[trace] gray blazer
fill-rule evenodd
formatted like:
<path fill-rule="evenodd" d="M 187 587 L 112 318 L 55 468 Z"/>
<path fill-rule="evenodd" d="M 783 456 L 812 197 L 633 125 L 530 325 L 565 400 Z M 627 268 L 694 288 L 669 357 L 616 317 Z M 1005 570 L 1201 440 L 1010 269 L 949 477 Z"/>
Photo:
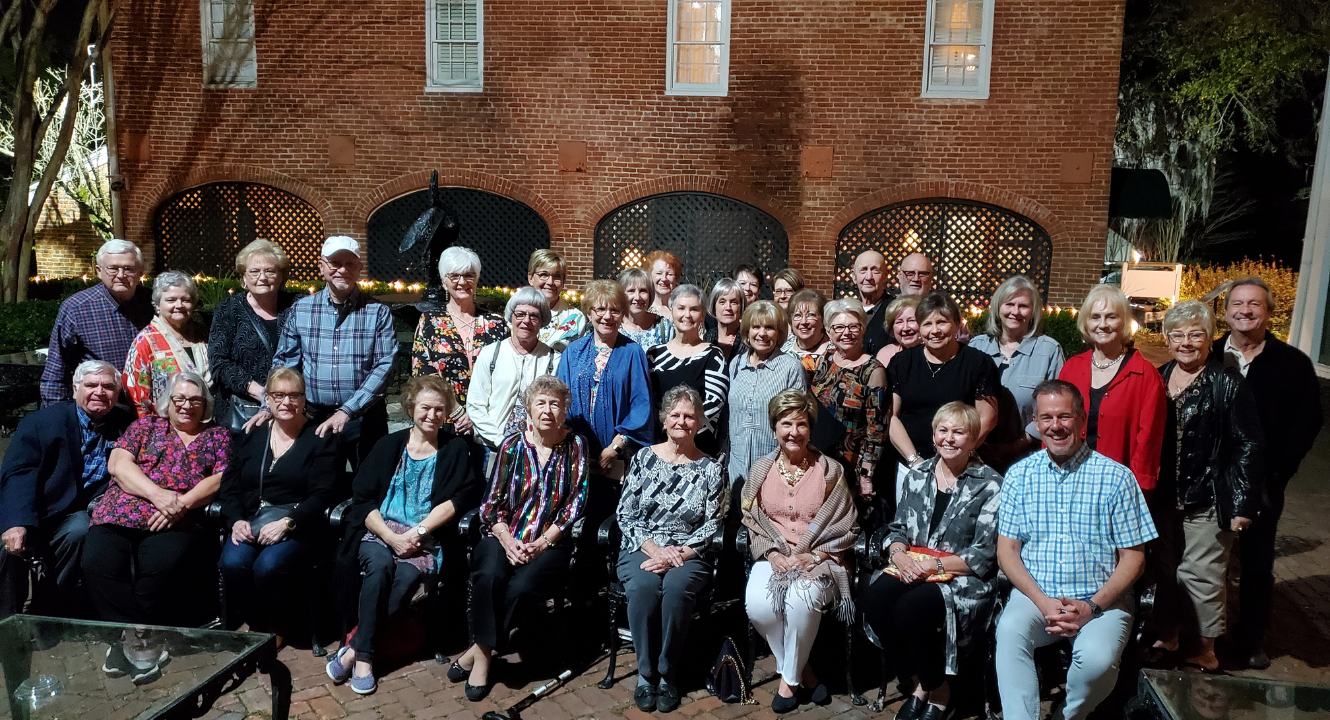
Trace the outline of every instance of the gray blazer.
<path fill-rule="evenodd" d="M 937 488 L 934 470 L 940 458 L 934 457 L 908 472 L 904 492 L 893 521 L 888 525 L 888 543 L 901 542 L 914 547 L 926 547 L 954 554 L 966 561 L 974 575 L 955 576 L 951 581 L 939 584 L 947 609 L 946 674 L 957 675 L 958 655 L 979 633 L 984 632 L 995 600 L 998 569 L 996 558 L 997 519 L 1000 502 L 999 494 L 1002 477 L 990 467 L 975 459 L 963 473 L 952 492 L 952 497 L 935 531 L 929 533 Z"/>

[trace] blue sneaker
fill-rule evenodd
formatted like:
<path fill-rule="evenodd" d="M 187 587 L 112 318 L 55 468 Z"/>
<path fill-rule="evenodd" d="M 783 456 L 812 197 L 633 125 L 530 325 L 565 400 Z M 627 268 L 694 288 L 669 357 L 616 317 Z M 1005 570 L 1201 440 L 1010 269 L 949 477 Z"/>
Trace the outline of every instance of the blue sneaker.
<path fill-rule="evenodd" d="M 343 647 L 331 658 L 326 662 L 326 673 L 334 683 L 339 684 L 346 682 L 352 675 L 352 666 L 342 664 L 341 660 L 350 647 Z"/>
<path fill-rule="evenodd" d="M 369 675 L 364 677 L 352 676 L 350 682 L 351 689 L 356 693 L 362 695 L 366 695 L 374 693 L 377 688 L 376 681 L 372 671 Z"/>

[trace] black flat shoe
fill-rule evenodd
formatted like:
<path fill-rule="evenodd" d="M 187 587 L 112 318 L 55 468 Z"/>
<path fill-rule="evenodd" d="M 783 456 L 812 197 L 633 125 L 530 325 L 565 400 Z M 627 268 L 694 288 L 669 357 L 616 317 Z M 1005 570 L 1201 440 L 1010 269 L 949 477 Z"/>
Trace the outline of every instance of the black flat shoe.
<path fill-rule="evenodd" d="M 633 699 L 638 709 L 644 712 L 651 712 L 655 710 L 657 705 L 657 693 L 656 689 L 649 685 L 639 685 L 634 689 Z"/>
<path fill-rule="evenodd" d="M 903 703 L 900 709 L 896 714 L 896 720 L 919 720 L 929 704 L 928 703 L 911 694 Z"/>
<path fill-rule="evenodd" d="M 1248 668 L 1259 670 L 1264 670 L 1270 668 L 1271 661 L 1268 655 L 1263 651 L 1258 650 L 1249 657 L 1246 664 Z"/>
<path fill-rule="evenodd" d="M 482 686 L 476 686 L 472 685 L 468 682 L 465 686 L 465 695 L 469 702 L 477 702 L 484 699 L 489 693 L 493 686 L 492 682 L 486 684 Z"/>
<path fill-rule="evenodd" d="M 934 704 L 928 703 L 926 708 L 920 716 L 918 720 L 945 720 L 949 715 L 949 708 L 944 708 Z"/>
<path fill-rule="evenodd" d="M 828 705 L 831 700 L 831 694 L 825 684 L 819 683 L 816 687 L 811 690 L 808 697 L 808 701 L 814 705 L 823 706 Z"/>
<path fill-rule="evenodd" d="M 453 661 L 446 674 L 447 679 L 453 683 L 458 683 L 467 679 L 469 675 L 469 671 L 461 667 L 457 661 Z"/>
<path fill-rule="evenodd" d="M 656 705 L 655 709 L 661 713 L 668 713 L 672 712 L 678 708 L 680 704 L 680 698 L 677 688 L 667 684 L 662 681 L 657 693 Z"/>
<path fill-rule="evenodd" d="M 783 714 L 788 713 L 798 708 L 799 704 L 799 700 L 797 690 L 795 695 L 788 698 L 781 696 L 777 693 L 774 694 L 771 706 L 774 713 L 779 714 Z"/>

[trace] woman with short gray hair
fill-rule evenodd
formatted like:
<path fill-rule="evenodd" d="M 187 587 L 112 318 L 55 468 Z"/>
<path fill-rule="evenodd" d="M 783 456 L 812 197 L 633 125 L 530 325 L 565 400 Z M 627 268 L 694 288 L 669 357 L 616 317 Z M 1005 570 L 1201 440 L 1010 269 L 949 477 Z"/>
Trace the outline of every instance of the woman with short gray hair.
<path fill-rule="evenodd" d="M 736 355 L 746 348 L 741 331 L 741 324 L 747 303 L 744 290 L 735 279 L 723 278 L 714 282 L 707 299 L 707 308 L 709 315 L 706 321 L 703 337 L 704 341 L 717 345 L 723 352 L 727 363 Z"/>
<path fill-rule="evenodd" d="M 720 424 L 729 384 L 724 353 L 719 347 L 703 340 L 701 334 L 706 315 L 702 290 L 695 285 L 685 284 L 676 287 L 670 294 L 668 305 L 675 330 L 675 336 L 667 343 L 647 349 L 647 358 L 652 381 L 652 396 L 656 407 L 665 407 L 660 404 L 667 389 L 688 386 L 706 400 L 701 403 L 696 443 L 706 453 L 714 456 L 720 448 Z M 662 420 L 656 424 L 657 436 L 663 431 Z"/>
<path fill-rule="evenodd" d="M 525 407 L 519 400 L 526 387 L 542 375 L 553 375 L 558 366 L 561 354 L 539 340 L 540 331 L 549 321 L 551 313 L 545 294 L 530 285 L 519 289 L 506 304 L 505 315 L 510 333 L 506 340 L 487 346 L 480 352 L 473 370 L 466 411 L 474 426 L 476 439 L 493 452 L 507 436 L 525 430 L 526 416 Z"/>
<path fill-rule="evenodd" d="M 1001 474 L 1015 462 L 1038 449 L 1041 445 L 1034 424 L 1034 387 L 1046 380 L 1057 379 L 1065 361 L 1059 342 L 1039 333 L 1043 313 L 1041 293 L 1027 277 L 1016 275 L 1001 284 L 993 294 L 989 308 L 986 333 L 973 338 L 969 346 L 990 356 L 998 369 L 1001 388 L 998 397 L 998 424 L 986 439 L 982 453 L 986 461 Z"/>
<path fill-rule="evenodd" d="M 157 277 L 153 285 L 152 299 L 157 315 L 139 334 L 130 346 L 124 369 L 124 390 L 136 407 L 140 417 L 152 414 L 164 414 L 164 409 L 156 406 L 155 400 L 165 389 L 169 377 L 180 372 L 194 373 L 203 378 L 205 385 L 212 382 L 206 329 L 195 317 L 199 297 L 197 287 L 191 277 L 179 271 L 167 271 Z"/>
<path fill-rule="evenodd" d="M 1227 565 L 1233 541 L 1264 508 L 1261 428 L 1255 399 L 1239 371 L 1210 360 L 1216 321 L 1208 305 L 1192 300 L 1175 304 L 1166 314 L 1162 328 L 1173 359 L 1159 369 L 1168 397 L 1159 480 L 1150 505 L 1160 537 L 1152 555 L 1158 587 L 1155 608 L 1158 640 L 1153 649 L 1158 654 L 1182 650 L 1182 665 L 1209 671 L 1218 669 L 1214 640 L 1225 632 Z M 1183 648 L 1180 640 L 1184 632 L 1195 640 Z M 1178 612 L 1185 602 L 1190 605 L 1189 612 Z"/>
<path fill-rule="evenodd" d="M 637 656 L 638 682 L 633 696 L 639 710 L 669 713 L 678 708 L 681 697 L 674 682 L 696 599 L 709 582 L 713 559 L 707 551 L 711 539 L 721 527 L 726 508 L 727 475 L 721 466 L 696 446 L 695 437 L 704 417 L 702 396 L 692 387 L 681 384 L 663 392 L 659 415 L 666 440 L 636 452 L 625 477 L 617 509 L 617 520 L 622 536 L 617 572 L 627 595 L 629 623 Z M 694 286 L 683 285 L 671 292 L 671 307 L 681 298 L 679 290 Z M 700 291 L 683 296 L 695 300 L 700 314 Z"/>
<path fill-rule="evenodd" d="M 477 308 L 476 295 L 481 268 L 480 257 L 470 248 L 454 246 L 443 251 L 438 262 L 441 279 L 449 298 L 443 310 L 422 312 L 416 331 L 411 354 L 413 375 L 439 375 L 452 384 L 457 401 L 457 408 L 451 420 L 458 433 L 469 434 L 473 431 L 473 423 L 466 411 L 469 388 L 476 361 L 484 347 L 503 341 L 510 333 L 502 316 Z"/>

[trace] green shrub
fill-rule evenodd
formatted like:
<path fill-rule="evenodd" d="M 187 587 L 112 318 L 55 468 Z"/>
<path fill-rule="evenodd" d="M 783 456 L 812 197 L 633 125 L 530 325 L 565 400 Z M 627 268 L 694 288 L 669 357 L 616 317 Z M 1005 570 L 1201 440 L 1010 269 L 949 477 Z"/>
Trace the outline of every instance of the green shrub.
<path fill-rule="evenodd" d="M 1076 325 L 1076 316 L 1072 309 L 1062 309 L 1057 312 L 1045 311 L 1042 327 L 1042 333 L 1057 341 L 1062 348 L 1065 356 L 1069 358 L 1085 349 L 1083 339 Z M 986 331 L 989 309 L 984 309 L 977 315 L 970 316 L 966 322 L 972 336 L 984 334 Z"/>
<path fill-rule="evenodd" d="M 47 347 L 51 333 L 60 304 L 60 300 L 29 300 L 24 302 L 0 304 L 0 354 L 5 354 L 28 351 Z"/>

